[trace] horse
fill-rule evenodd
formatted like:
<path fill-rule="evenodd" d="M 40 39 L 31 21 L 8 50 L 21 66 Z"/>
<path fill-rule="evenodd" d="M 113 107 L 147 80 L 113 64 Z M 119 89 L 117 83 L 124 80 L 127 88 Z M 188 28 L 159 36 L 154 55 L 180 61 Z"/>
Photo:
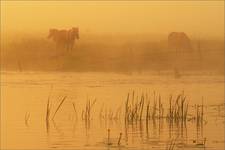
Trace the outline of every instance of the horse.
<path fill-rule="evenodd" d="M 51 29 L 49 31 L 48 39 L 52 39 L 56 44 L 57 47 L 60 48 L 66 49 L 67 51 L 71 51 L 73 49 L 74 45 L 76 39 L 79 39 L 79 28 L 75 27 L 72 28 L 68 30 L 65 30 Z"/>
<path fill-rule="evenodd" d="M 79 28 L 75 27 L 72 28 L 72 29 L 68 31 L 68 37 L 69 35 L 68 40 L 69 40 L 68 45 L 68 49 L 71 50 L 73 49 L 74 45 L 76 39 L 79 39 Z"/>
<path fill-rule="evenodd" d="M 192 47 L 190 38 L 183 32 L 171 32 L 168 36 L 168 44 L 169 48 L 176 51 L 176 53 L 181 52 L 188 52 L 192 51 Z"/>

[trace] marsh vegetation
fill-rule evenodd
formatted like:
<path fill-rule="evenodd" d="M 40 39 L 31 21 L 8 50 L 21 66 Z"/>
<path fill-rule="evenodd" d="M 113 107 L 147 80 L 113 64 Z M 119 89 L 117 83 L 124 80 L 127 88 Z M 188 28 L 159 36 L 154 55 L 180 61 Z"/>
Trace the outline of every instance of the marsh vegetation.
<path fill-rule="evenodd" d="M 176 79 L 172 76 L 134 75 L 127 75 L 103 73 L 96 74 L 66 73 L 20 73 L 20 77 L 17 72 L 4 72 L 3 77 L 4 81 L 1 86 L 4 87 L 2 98 L 4 98 L 3 104 L 7 111 L 2 115 L 10 119 L 3 118 L 7 126 L 3 125 L 4 131 L 3 135 L 7 134 L 10 139 L 6 140 L 14 145 L 8 145 L 6 141 L 3 142 L 4 147 L 13 148 L 13 146 L 31 148 L 36 146 L 35 142 L 43 149 L 63 148 L 66 149 L 106 149 L 160 149 L 164 150 L 181 149 L 215 149 L 222 148 L 224 143 L 224 115 L 223 90 L 223 78 L 217 76 L 212 80 L 211 76 L 195 76 Z M 17 137 L 23 136 L 19 143 L 12 141 L 12 137 Z M 185 87 L 179 83 L 181 82 L 185 83 Z M 27 80 L 28 75 L 32 80 Z M 193 84 L 198 87 L 193 89 Z M 11 126 L 12 121 L 16 126 Z M 10 105 L 15 102 L 18 105 Z M 18 126 L 21 130 L 16 130 Z M 28 145 L 27 140 L 31 141 Z M 139 84 L 143 82 L 147 84 Z M 219 130 L 211 130 L 215 128 Z M 213 101 L 217 99 L 218 102 Z"/>

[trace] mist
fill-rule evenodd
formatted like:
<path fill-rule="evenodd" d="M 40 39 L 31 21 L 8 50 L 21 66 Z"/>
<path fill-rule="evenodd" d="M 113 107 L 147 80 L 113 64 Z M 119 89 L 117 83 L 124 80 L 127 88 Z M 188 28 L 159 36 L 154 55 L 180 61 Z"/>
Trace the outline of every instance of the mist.
<path fill-rule="evenodd" d="M 195 2 L 191 1 L 173 2 L 174 1 L 164 2 L 145 1 L 141 2 L 111 2 L 65 1 L 67 2 L 53 1 L 42 2 L 38 1 L 2 1 L 1 4 L 1 34 L 2 38 L 1 42 L 2 48 L 1 59 L 2 61 L 1 65 L 3 69 L 17 70 L 62 71 L 93 71 L 140 72 L 148 70 L 173 70 L 177 68 L 184 70 L 215 70 L 223 73 L 224 63 L 224 2 L 220 1 Z M 52 40 L 47 38 L 49 34 L 49 29 L 67 30 L 73 27 L 79 27 L 80 40 L 76 40 L 73 50 L 69 53 L 64 49 L 57 47 L 57 43 Z M 183 32 L 190 38 L 193 51 L 177 56 L 175 50 L 168 49 L 168 35 L 172 32 Z"/>
<path fill-rule="evenodd" d="M 0 0 L 1 6 L 1 45 L 0 60 L 1 138 L 0 149 L 10 150 L 17 149 L 40 149 L 45 150 L 62 149 L 109 150 L 113 149 L 134 150 L 173 150 L 178 149 L 189 150 L 224 149 L 225 144 L 224 127 L 225 108 L 224 85 L 224 1 L 202 0 L 173 0 L 114 1 L 70 0 L 66 1 L 16 0 Z"/>
<path fill-rule="evenodd" d="M 48 33 L 49 28 L 54 28 L 65 29 L 78 26 L 81 34 L 91 33 L 100 34 L 106 33 L 110 34 L 127 33 L 133 34 L 142 33 L 161 34 L 166 35 L 171 32 L 176 31 L 185 32 L 194 37 L 206 37 L 223 38 L 224 34 L 224 1 L 196 1 L 198 2 L 190 1 L 183 1 L 179 2 L 175 1 L 161 2 L 148 1 L 136 2 L 114 2 L 106 1 L 108 2 L 68 1 L 65 2 L 55 1 L 40 2 L 36 1 L 1 1 L 1 13 L 2 31 L 8 35 L 12 35 L 16 33 L 25 34 L 40 34 L 44 35 Z"/>

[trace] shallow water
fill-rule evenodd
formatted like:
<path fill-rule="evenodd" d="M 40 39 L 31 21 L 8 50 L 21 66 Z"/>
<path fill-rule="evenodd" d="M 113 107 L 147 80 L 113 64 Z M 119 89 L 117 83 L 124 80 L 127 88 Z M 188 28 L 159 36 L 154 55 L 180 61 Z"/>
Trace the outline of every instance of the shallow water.
<path fill-rule="evenodd" d="M 174 149 L 214 149 L 219 150 L 224 148 L 224 76 L 216 75 L 187 75 L 175 80 L 174 75 L 158 75 L 149 73 L 143 74 L 135 74 L 97 73 L 44 73 L 24 72 L 20 73 L 16 72 L 1 72 L 1 148 L 6 149 L 111 149 L 166 149 L 171 141 L 175 138 L 175 144 Z M 129 124 L 125 126 L 123 115 L 124 111 L 124 107 L 128 92 L 135 91 L 135 94 L 140 97 L 142 93 L 148 93 L 151 103 L 153 100 L 153 92 L 157 95 L 161 95 L 163 106 L 167 108 L 170 95 L 176 96 L 184 92 L 190 105 L 201 104 L 203 98 L 204 104 L 204 120 L 202 125 L 197 126 L 195 121 L 188 121 L 183 124 L 171 124 L 165 119 L 160 119 L 149 120 L 147 125 L 145 119 Z M 81 119 L 81 115 L 86 103 L 87 99 L 96 100 L 91 113 L 91 119 L 88 123 Z M 50 97 L 51 109 L 51 117 L 64 96 L 68 96 L 60 108 L 52 122 L 51 118 L 48 125 L 46 125 L 46 110 L 48 97 Z M 121 118 L 117 119 L 104 118 L 100 118 L 98 114 L 104 105 L 104 112 L 115 112 L 121 107 Z M 206 145 L 200 145 L 205 137 L 206 139 Z M 73 108 L 73 103 L 76 105 L 77 116 Z M 122 136 L 119 147 L 118 141 L 121 132 Z M 110 137 L 108 142 L 108 129 L 110 129 Z"/>

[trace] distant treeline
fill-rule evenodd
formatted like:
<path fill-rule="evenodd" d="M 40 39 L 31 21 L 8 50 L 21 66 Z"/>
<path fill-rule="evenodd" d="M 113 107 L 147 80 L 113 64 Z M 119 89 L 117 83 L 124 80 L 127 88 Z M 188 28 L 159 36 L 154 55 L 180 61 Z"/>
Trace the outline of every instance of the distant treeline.
<path fill-rule="evenodd" d="M 181 70 L 205 70 L 223 72 L 224 70 L 224 41 L 216 40 L 191 40 L 193 50 L 190 52 L 179 50 L 179 53 L 172 49 L 168 49 L 168 44 L 167 37 L 161 40 L 158 38 L 154 40 L 154 37 L 148 36 L 134 36 L 136 35 L 119 37 L 107 35 L 108 36 L 86 36 L 84 35 L 80 37 L 79 41 L 76 41 L 74 49 L 70 52 L 66 51 L 65 49 L 56 47 L 55 43 L 45 37 L 41 38 L 30 37 L 20 38 L 16 38 L 9 40 L 12 42 L 2 43 L 1 60 L 1 66 L 2 70 L 27 71 L 98 71 L 121 72 L 141 72 L 151 70 L 155 71 L 180 69 Z"/>

